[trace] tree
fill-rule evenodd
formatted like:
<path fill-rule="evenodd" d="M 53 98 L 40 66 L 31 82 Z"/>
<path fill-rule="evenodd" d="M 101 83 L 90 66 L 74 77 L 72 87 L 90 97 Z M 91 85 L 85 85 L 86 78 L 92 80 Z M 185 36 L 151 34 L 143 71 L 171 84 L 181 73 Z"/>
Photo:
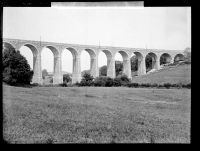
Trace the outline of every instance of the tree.
<path fill-rule="evenodd" d="M 84 73 L 83 77 L 82 75 L 82 80 L 88 81 L 92 81 L 94 79 L 92 75 L 89 74 L 91 73 L 86 73 L 88 72 Z"/>
<path fill-rule="evenodd" d="M 191 62 L 191 48 L 187 47 L 184 51 L 185 59 L 187 62 Z"/>
<path fill-rule="evenodd" d="M 66 83 L 73 81 L 72 80 L 71 76 L 69 75 L 71 74 L 64 74 L 63 77 L 63 82 Z"/>
<path fill-rule="evenodd" d="M 9 46 L 8 47 L 4 47 L 3 54 L 3 81 L 8 84 L 12 85 L 23 84 L 30 84 L 33 75 L 33 71 L 30 70 L 30 67 L 25 57 L 21 55 L 19 51 L 15 51 L 15 49 Z"/>
<path fill-rule="evenodd" d="M 93 83 L 93 78 L 94 80 L 93 76 L 86 72 L 85 74 L 84 72 L 84 76 L 83 74 L 80 84 L 82 86 L 91 86 Z"/>
<path fill-rule="evenodd" d="M 47 70 L 45 69 L 43 69 L 42 72 L 42 78 L 45 79 L 45 76 L 49 75 L 48 74 Z"/>
<path fill-rule="evenodd" d="M 115 61 L 115 66 L 116 76 L 121 75 L 123 70 L 123 63 L 120 61 Z"/>
<path fill-rule="evenodd" d="M 107 66 L 105 65 L 101 67 L 99 73 L 100 71 L 100 76 L 106 76 L 107 74 Z"/>
<path fill-rule="evenodd" d="M 138 69 L 138 59 L 136 57 L 132 57 L 131 60 L 131 71 L 137 71 Z"/>
<path fill-rule="evenodd" d="M 90 74 L 90 70 L 84 70 L 81 72 L 81 76 L 82 76 L 86 73 Z"/>

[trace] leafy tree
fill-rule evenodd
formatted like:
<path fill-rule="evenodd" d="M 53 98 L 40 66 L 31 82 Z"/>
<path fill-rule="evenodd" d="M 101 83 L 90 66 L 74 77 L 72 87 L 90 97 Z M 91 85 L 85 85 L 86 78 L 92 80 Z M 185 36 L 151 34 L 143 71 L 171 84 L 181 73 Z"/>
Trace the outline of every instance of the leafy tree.
<path fill-rule="evenodd" d="M 63 77 L 63 82 L 66 83 L 73 81 L 72 80 L 71 76 L 69 75 L 71 74 L 64 74 Z"/>
<path fill-rule="evenodd" d="M 90 74 L 90 70 L 85 70 L 81 72 L 81 76 L 82 76 L 86 73 Z"/>
<path fill-rule="evenodd" d="M 21 55 L 19 51 L 15 51 L 15 49 L 9 46 L 8 47 L 4 47 L 3 54 L 3 59 L 2 57 L 3 63 L 3 81 L 8 84 L 13 85 L 22 84 L 30 84 L 33 75 L 33 71 L 30 70 L 30 67 L 25 57 Z"/>
<path fill-rule="evenodd" d="M 43 69 L 42 72 L 42 76 L 43 80 L 45 77 L 46 75 L 47 77 L 48 73 L 46 69 Z"/>
<path fill-rule="evenodd" d="M 131 71 L 137 71 L 138 69 L 138 58 L 136 57 L 132 57 L 131 60 Z"/>
<path fill-rule="evenodd" d="M 84 76 L 83 74 L 80 84 L 82 86 L 89 86 L 93 85 L 93 78 L 94 80 L 93 76 L 86 72 L 85 74 L 84 72 Z"/>
<path fill-rule="evenodd" d="M 89 74 L 91 73 L 86 73 L 88 72 L 84 73 L 83 77 L 82 75 L 82 80 L 88 81 L 92 81 L 94 79 L 92 75 Z"/>
<path fill-rule="evenodd" d="M 100 76 L 106 76 L 107 74 L 107 66 L 105 65 L 101 67 L 99 72 L 100 74 Z"/>
<path fill-rule="evenodd" d="M 132 81 L 126 76 L 128 75 L 123 74 L 121 75 L 117 76 L 119 77 L 114 78 L 114 80 L 113 85 L 116 86 L 124 86 L 130 83 Z"/>
<path fill-rule="evenodd" d="M 105 76 L 99 76 L 101 77 L 96 77 L 94 80 L 94 86 L 105 86 L 106 84 L 107 77 Z"/>
<path fill-rule="evenodd" d="M 104 86 L 102 87 L 106 86 L 104 87 L 109 87 L 113 86 L 113 79 L 109 77 L 103 76 L 101 76 L 94 79 L 94 86 Z"/>

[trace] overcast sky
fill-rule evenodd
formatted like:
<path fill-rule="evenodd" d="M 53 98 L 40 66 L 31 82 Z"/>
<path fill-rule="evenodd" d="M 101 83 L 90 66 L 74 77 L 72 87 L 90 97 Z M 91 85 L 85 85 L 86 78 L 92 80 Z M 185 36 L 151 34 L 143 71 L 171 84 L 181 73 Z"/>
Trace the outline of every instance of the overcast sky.
<path fill-rule="evenodd" d="M 3 37 L 8 38 L 14 38 L 32 40 L 40 40 L 40 35 L 42 41 L 69 43 L 80 44 L 105 45 L 137 48 L 174 49 L 179 49 L 183 50 L 187 47 L 191 47 L 191 7 L 151 7 L 138 9 L 122 8 L 76 8 L 72 9 L 44 8 L 25 8 L 3 7 Z M 47 49 L 42 50 L 42 68 L 52 72 L 53 68 L 53 54 Z M 63 58 L 63 70 L 66 71 L 71 72 L 72 68 L 72 57 L 70 52 L 66 51 Z M 85 51 L 81 56 L 82 59 L 81 70 L 89 69 L 89 55 Z M 25 47 L 20 49 L 23 54 L 27 56 L 29 62 L 32 68 L 32 57 L 30 51 Z M 105 54 L 101 54 L 99 57 L 99 62 L 100 66 L 106 64 Z M 120 54 L 116 58 L 120 60 Z"/>

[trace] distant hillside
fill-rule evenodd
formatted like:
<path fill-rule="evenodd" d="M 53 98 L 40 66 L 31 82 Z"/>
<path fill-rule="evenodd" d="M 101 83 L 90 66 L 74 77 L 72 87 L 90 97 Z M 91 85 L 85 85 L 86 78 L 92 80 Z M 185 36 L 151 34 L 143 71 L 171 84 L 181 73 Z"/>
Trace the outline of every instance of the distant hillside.
<path fill-rule="evenodd" d="M 139 83 L 151 83 L 151 84 L 155 83 L 159 84 L 168 83 L 175 84 L 179 83 L 186 84 L 191 83 L 191 64 L 183 64 L 185 65 L 180 65 L 176 66 L 166 67 L 156 72 L 150 73 L 149 74 L 137 77 L 133 77 L 133 78 L 132 82 Z"/>
<path fill-rule="evenodd" d="M 62 71 L 62 74 L 67 74 L 71 75 L 73 74 L 66 71 Z M 53 72 L 48 72 L 49 75 L 53 75 Z"/>

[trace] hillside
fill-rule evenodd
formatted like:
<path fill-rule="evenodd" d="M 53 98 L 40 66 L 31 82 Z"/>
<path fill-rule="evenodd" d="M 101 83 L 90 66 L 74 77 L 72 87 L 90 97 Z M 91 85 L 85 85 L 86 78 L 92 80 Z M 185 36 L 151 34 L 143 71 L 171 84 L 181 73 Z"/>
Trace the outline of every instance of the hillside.
<path fill-rule="evenodd" d="M 191 64 L 183 64 L 185 65 L 181 65 L 166 67 L 164 68 L 152 73 L 138 77 L 133 77 L 133 78 L 132 82 L 139 83 L 151 83 L 151 84 L 155 83 L 160 84 L 167 83 L 176 84 L 180 83 L 185 84 L 191 83 Z"/>

